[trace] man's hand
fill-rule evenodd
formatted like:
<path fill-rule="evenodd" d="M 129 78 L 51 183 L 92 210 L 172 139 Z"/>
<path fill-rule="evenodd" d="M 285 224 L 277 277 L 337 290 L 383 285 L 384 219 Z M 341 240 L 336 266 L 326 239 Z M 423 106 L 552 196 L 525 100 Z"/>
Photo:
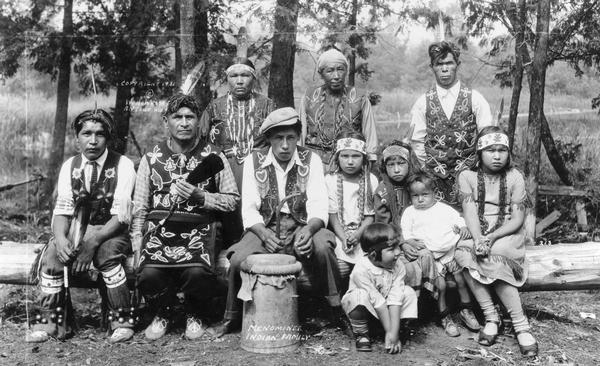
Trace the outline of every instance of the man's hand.
<path fill-rule="evenodd" d="M 308 225 L 301 228 L 296 234 L 294 240 L 294 250 L 298 256 L 306 258 L 310 258 L 313 251 L 313 244 L 311 239 L 312 237 L 312 233 Z"/>
<path fill-rule="evenodd" d="M 86 245 L 89 243 L 82 243 L 82 244 L 75 260 L 72 267 L 74 273 L 79 273 L 87 271 L 91 267 L 92 260 L 96 250 L 96 247 L 91 245 Z"/>
<path fill-rule="evenodd" d="M 68 264 L 75 255 L 73 246 L 70 240 L 65 237 L 55 237 L 55 243 L 57 254 L 57 256 L 61 263 Z"/>
<path fill-rule="evenodd" d="M 460 227 L 458 225 L 454 225 L 453 230 L 455 233 L 459 234 L 460 238 L 460 240 L 464 240 L 469 239 L 471 238 L 471 234 L 469 230 L 466 226 Z"/>
<path fill-rule="evenodd" d="M 263 244 L 269 253 L 273 253 L 277 252 L 282 249 L 284 245 L 282 240 L 281 239 L 277 237 L 276 233 L 271 230 L 267 229 L 265 229 L 261 237 Z"/>
<path fill-rule="evenodd" d="M 202 202 L 204 201 L 205 192 L 201 189 L 197 187 L 182 179 L 175 182 L 174 191 L 180 199 L 185 200 L 192 198 L 197 201 Z"/>
<path fill-rule="evenodd" d="M 401 344 L 399 340 L 398 334 L 395 332 L 386 332 L 385 337 L 385 348 L 387 352 L 391 354 L 395 354 L 401 351 Z"/>

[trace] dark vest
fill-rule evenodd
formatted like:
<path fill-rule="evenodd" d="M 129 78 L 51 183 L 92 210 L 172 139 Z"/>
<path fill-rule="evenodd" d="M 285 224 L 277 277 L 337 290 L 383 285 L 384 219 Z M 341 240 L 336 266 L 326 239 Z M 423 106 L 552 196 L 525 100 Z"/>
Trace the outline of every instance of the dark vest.
<path fill-rule="evenodd" d="M 118 179 L 118 166 L 121 155 L 108 149 L 108 154 L 104 164 L 102 170 L 98 172 L 98 181 L 90 187 L 90 193 L 86 190 L 84 182 L 85 182 L 84 169 L 79 169 L 82 163 L 82 158 L 81 154 L 74 157 L 71 166 L 71 182 L 74 205 L 76 210 L 83 205 L 89 205 L 89 225 L 103 225 L 110 220 L 112 216 L 110 212 L 113 202 L 114 194 Z"/>
<path fill-rule="evenodd" d="M 278 191 L 278 187 L 276 178 L 275 167 L 271 164 L 264 168 L 260 168 L 267 156 L 269 148 L 253 152 L 253 158 L 255 170 L 255 177 L 261 199 L 261 203 L 259 211 L 267 227 L 275 217 L 277 207 L 280 201 Z M 300 191 L 300 195 L 295 197 L 288 201 L 288 206 L 293 219 L 305 226 L 307 217 L 306 206 L 307 197 L 306 188 L 310 172 L 309 164 L 313 153 L 308 149 L 297 145 L 297 151 L 301 161 L 304 166 L 294 165 L 288 173 L 285 189 L 286 196 Z"/>
<path fill-rule="evenodd" d="M 151 173 L 150 180 L 150 191 L 153 194 L 151 211 L 159 210 L 168 211 L 172 205 L 174 195 L 170 194 L 171 184 L 180 179 L 185 179 L 194 168 L 211 152 L 219 154 L 220 150 L 211 144 L 205 145 L 201 143 L 192 151 L 184 154 L 175 154 L 168 147 L 166 141 L 154 146 L 153 151 L 144 155 L 148 162 Z M 197 203 L 188 201 L 180 204 L 176 204 L 175 213 L 180 212 L 203 215 L 206 214 L 206 210 L 202 209 Z M 217 186 L 214 176 L 201 184 L 204 191 L 212 193 L 217 192 Z"/>
<path fill-rule="evenodd" d="M 160 232 L 154 232 L 150 235 L 145 236 L 144 245 L 140 259 L 140 266 L 169 267 L 206 266 L 214 269 L 215 263 L 215 224 L 216 220 L 214 212 L 201 207 L 198 202 L 187 200 L 176 204 L 173 216 L 165 223 Z M 152 230 L 167 214 L 176 195 L 171 194 L 171 187 L 178 179 L 186 179 L 190 172 L 209 154 L 220 154 L 220 150 L 213 145 L 201 142 L 190 152 L 179 154 L 172 152 L 165 141 L 153 147 L 153 150 L 145 155 L 150 169 L 150 183 L 149 190 L 152 194 L 151 205 L 147 218 L 147 230 Z M 219 190 L 214 176 L 198 185 L 207 192 L 214 193 Z"/>
<path fill-rule="evenodd" d="M 307 132 L 305 140 L 305 145 L 309 147 L 327 152 L 330 154 L 318 154 L 323 156 L 323 163 L 328 164 L 335 147 L 335 140 L 338 134 L 344 131 L 355 131 L 362 132 L 362 108 L 364 96 L 358 94 L 357 90 L 353 87 L 345 87 L 343 93 L 339 99 L 339 103 L 335 103 L 336 99 L 331 94 L 327 92 L 325 86 L 321 86 L 307 91 L 303 101 L 306 113 L 306 124 Z"/>
<path fill-rule="evenodd" d="M 456 177 L 460 171 L 473 167 L 476 161 L 476 149 L 475 142 L 477 134 L 476 118 L 472 110 L 472 89 L 461 85 L 458 97 L 450 119 L 446 115 L 439 100 L 435 86 L 426 93 L 426 130 L 427 134 L 424 145 L 426 153 L 426 165 L 429 171 L 439 177 L 444 179 L 449 176 Z"/>

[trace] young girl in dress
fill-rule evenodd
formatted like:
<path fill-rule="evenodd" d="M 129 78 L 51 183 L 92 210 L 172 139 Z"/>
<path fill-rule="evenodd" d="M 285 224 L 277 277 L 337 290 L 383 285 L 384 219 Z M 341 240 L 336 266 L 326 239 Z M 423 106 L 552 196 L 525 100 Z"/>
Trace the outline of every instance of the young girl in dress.
<path fill-rule="evenodd" d="M 335 250 L 342 279 L 347 279 L 351 270 L 357 259 L 363 256 L 363 252 L 359 245 L 359 241 L 364 229 L 374 221 L 373 197 L 373 190 L 378 184 L 377 178 L 368 171 L 365 138 L 360 132 L 348 131 L 339 135 L 336 141 L 336 148 L 330 173 L 325 177 L 329 198 L 329 226 L 336 236 L 337 244 Z"/>
<path fill-rule="evenodd" d="M 374 198 L 375 216 L 375 222 L 389 223 L 400 229 L 401 216 L 405 208 L 411 204 L 411 200 L 407 183 L 408 177 L 421 171 L 419 162 L 409 144 L 395 139 L 383 149 L 380 166 L 382 181 L 376 189 Z M 405 283 L 413 288 L 419 297 L 422 288 L 431 292 L 434 298 L 438 300 L 438 290 L 435 283 L 438 276 L 433 255 L 424 244 L 417 241 L 402 242 L 401 247 L 404 255 L 400 257 L 406 268 L 407 273 Z"/>
<path fill-rule="evenodd" d="M 488 346 L 494 343 L 498 333 L 499 315 L 492 300 L 491 291 L 495 292 L 510 314 L 521 353 L 526 356 L 537 356 L 538 345 L 530 330 L 529 322 L 523 310 L 518 290 L 526 280 L 528 272 L 525 259 L 525 244 L 527 240 L 523 228 L 525 216 L 526 191 L 523 176 L 519 171 L 511 167 L 508 136 L 503 130 L 495 126 L 483 128 L 478 135 L 476 144 L 478 157 L 477 169 L 473 171 L 468 170 L 460 173 L 458 179 L 464 217 L 473 239 L 459 242 L 455 254 L 456 261 L 464 270 L 464 277 L 485 315 L 486 325 L 479 333 L 478 340 L 480 344 Z"/>

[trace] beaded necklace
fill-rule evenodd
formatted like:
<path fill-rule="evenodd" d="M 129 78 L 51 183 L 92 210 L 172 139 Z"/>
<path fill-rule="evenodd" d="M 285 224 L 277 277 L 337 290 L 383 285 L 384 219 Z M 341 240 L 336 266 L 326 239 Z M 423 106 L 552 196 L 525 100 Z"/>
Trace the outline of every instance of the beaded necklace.
<path fill-rule="evenodd" d="M 485 207 L 485 199 L 486 193 L 484 171 L 480 168 L 477 173 L 477 188 L 478 194 L 477 198 L 478 214 L 481 230 L 483 235 L 486 235 L 496 230 L 504 223 L 507 205 L 507 185 L 506 170 L 500 173 L 499 209 L 499 215 L 495 224 L 492 228 L 488 228 L 489 225 L 484 215 Z"/>
<path fill-rule="evenodd" d="M 325 128 L 325 108 L 327 100 L 327 92 L 326 88 L 322 87 L 320 89 L 320 100 L 316 110 L 316 129 L 317 135 L 324 148 L 329 149 L 333 149 L 335 141 L 335 138 L 339 133 L 343 124 L 342 118 L 344 117 L 345 104 L 347 97 L 345 87 L 340 97 L 340 101 L 336 108 L 336 110 L 334 114 L 333 133 L 331 134 L 326 133 Z M 335 96 L 331 98 L 335 100 Z"/>
<path fill-rule="evenodd" d="M 230 92 L 227 96 L 226 104 L 227 122 L 227 130 L 229 137 L 233 143 L 234 152 L 236 156 L 239 155 L 244 157 L 252 150 L 254 143 L 254 139 L 253 134 L 255 122 L 254 115 L 254 111 L 256 104 L 255 98 L 252 94 L 248 100 L 248 107 L 246 112 L 246 100 L 236 100 L 238 109 L 236 114 L 233 96 Z"/>
<path fill-rule="evenodd" d="M 371 211 L 373 206 L 372 189 L 370 182 L 366 181 L 370 178 L 367 173 L 366 175 L 362 169 L 359 178 L 358 203 L 359 217 L 358 224 L 360 225 L 364 217 L 364 213 L 365 203 Z M 337 176 L 337 186 L 338 212 L 338 217 L 342 227 L 346 228 L 344 216 L 343 182 L 343 174 L 338 171 Z M 367 191 L 366 198 L 365 197 L 365 190 Z"/>

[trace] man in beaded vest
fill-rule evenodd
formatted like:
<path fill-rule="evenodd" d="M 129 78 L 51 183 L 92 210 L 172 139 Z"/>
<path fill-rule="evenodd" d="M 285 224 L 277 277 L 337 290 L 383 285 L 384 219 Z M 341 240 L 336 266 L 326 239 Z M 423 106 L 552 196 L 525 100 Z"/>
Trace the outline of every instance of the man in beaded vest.
<path fill-rule="evenodd" d="M 377 132 L 369 98 L 365 95 L 361 95 L 354 87 L 345 85 L 345 81 L 348 70 L 348 62 L 345 56 L 335 48 L 331 48 L 323 53 L 319 58 L 317 64 L 318 72 L 323 81 L 323 85 L 308 89 L 302 98 L 299 112 L 303 130 L 301 144 L 312 149 L 319 154 L 324 164 L 329 164 L 332 156 L 335 151 L 335 139 L 338 134 L 347 130 L 360 132 L 365 136 L 367 156 L 370 161 L 375 161 L 378 144 Z"/>
<path fill-rule="evenodd" d="M 199 122 L 200 109 L 193 96 L 178 93 L 169 99 L 163 118 L 169 137 L 149 150 L 141 160 L 138 170 L 134 197 L 135 211 L 132 226 L 132 242 L 135 253 L 139 253 L 138 288 L 156 315 L 145 331 L 146 338 L 153 340 L 159 339 L 166 333 L 168 324 L 168 305 L 174 292 L 184 292 L 184 308 L 187 318 L 185 336 L 189 339 L 196 339 L 202 336 L 206 328 L 204 324 L 209 313 L 210 300 L 216 296 L 219 288 L 215 271 L 216 257 L 220 248 L 215 236 L 215 226 L 218 213 L 234 211 L 239 203 L 239 195 L 231 169 L 226 158 L 217 147 L 200 139 Z M 186 177 L 210 154 L 217 154 L 223 162 L 224 168 L 214 176 L 196 185 L 187 182 Z M 173 204 L 175 209 L 171 217 L 165 222 L 160 222 L 167 217 Z"/>
<path fill-rule="evenodd" d="M 108 304 L 112 314 L 110 343 L 128 340 L 133 336 L 134 316 L 130 303 L 130 295 L 123 266 L 124 261 L 132 251 L 127 228 L 130 218 L 131 197 L 135 181 L 134 166 L 130 159 L 106 148 L 114 129 L 114 124 L 110 115 L 102 109 L 85 111 L 75 118 L 72 125 L 81 154 L 71 157 L 62 165 L 58 180 L 58 195 L 54 210 L 52 227 L 53 237 L 40 254 L 38 272 L 41 294 L 41 314 L 36 316 L 36 323 L 27 337 L 28 342 L 44 342 L 51 336 L 62 338 L 66 335 L 68 326 L 64 309 L 72 310 L 65 287 L 64 268 L 69 268 L 75 274 L 86 272 L 93 265 L 101 274 L 107 289 Z M 72 319 L 70 310 L 66 316 Z"/>
<path fill-rule="evenodd" d="M 411 127 L 413 131 L 411 144 L 424 169 L 435 176 L 437 188 L 436 197 L 456 207 L 460 204 L 457 200 L 457 191 L 455 187 L 456 178 L 461 171 L 473 167 L 476 161 L 475 139 L 479 130 L 494 123 L 488 103 L 481 94 L 465 85 L 457 79 L 460 51 L 453 43 L 444 41 L 430 44 L 428 51 L 431 63 L 431 67 L 436 79 L 436 85 L 416 100 L 411 112 Z"/>
<path fill-rule="evenodd" d="M 281 253 L 295 256 L 302 264 L 315 293 L 326 298 L 330 305 L 337 310 L 336 316 L 342 313 L 339 293 L 340 279 L 336 256 L 334 252 L 335 240 L 333 233 L 325 229 L 328 221 L 328 201 L 321 159 L 318 155 L 305 148 L 297 146 L 300 135 L 301 125 L 296 111 L 290 106 L 273 111 L 266 119 L 260 129 L 269 143 L 270 147 L 253 153 L 245 162 L 242 195 L 242 210 L 245 232 L 241 240 L 229 249 L 227 254 L 230 259 L 228 296 L 223 324 L 212 330 L 218 337 L 240 326 L 242 302 L 236 298 L 241 285 L 240 265 L 250 254 L 269 253 Z M 280 202 L 286 197 L 294 194 L 298 194 L 280 207 L 280 212 L 276 212 Z M 280 236 L 276 235 L 277 219 L 280 224 Z"/>
<path fill-rule="evenodd" d="M 273 101 L 267 97 L 255 92 L 256 74 L 254 64 L 246 58 L 236 57 L 226 71 L 228 90 L 227 94 L 211 101 L 202 115 L 200 122 L 202 135 L 208 138 L 209 142 L 220 148 L 228 159 L 239 191 L 241 191 L 242 182 L 243 160 L 255 149 L 264 148 L 266 143 L 258 131 L 264 119 L 274 108 Z M 222 221 L 229 223 L 223 233 L 224 246 L 229 246 L 239 240 L 243 231 L 241 213 L 239 207 L 234 213 L 222 215 Z"/>

